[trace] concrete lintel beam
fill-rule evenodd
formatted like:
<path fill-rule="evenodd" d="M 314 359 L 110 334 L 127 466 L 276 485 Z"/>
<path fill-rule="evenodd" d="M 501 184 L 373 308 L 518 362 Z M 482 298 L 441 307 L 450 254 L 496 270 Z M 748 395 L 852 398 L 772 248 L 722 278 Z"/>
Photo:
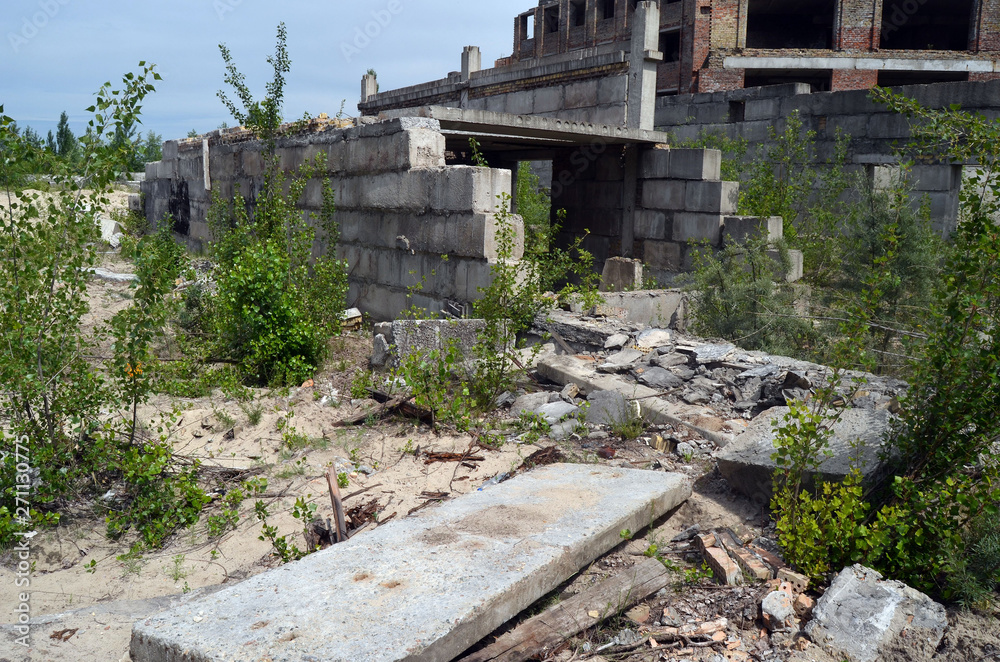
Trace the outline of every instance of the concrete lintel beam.
<path fill-rule="evenodd" d="M 993 60 L 971 59 L 925 59 L 853 57 L 801 57 L 732 56 L 724 58 L 723 69 L 779 69 L 822 70 L 826 69 L 839 70 L 879 70 L 957 72 L 992 73 L 1000 70 L 1000 62 Z"/>

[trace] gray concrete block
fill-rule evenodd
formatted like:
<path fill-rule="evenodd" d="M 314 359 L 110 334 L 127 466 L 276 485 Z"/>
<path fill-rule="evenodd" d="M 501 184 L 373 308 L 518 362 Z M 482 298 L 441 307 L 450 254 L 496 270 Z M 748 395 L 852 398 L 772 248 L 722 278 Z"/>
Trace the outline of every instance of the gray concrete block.
<path fill-rule="evenodd" d="M 767 218 L 743 216 L 726 216 L 724 220 L 723 240 L 727 243 L 743 244 L 747 241 L 764 237 L 770 244 L 783 239 L 783 221 L 781 217 L 771 217 Z"/>
<path fill-rule="evenodd" d="M 671 177 L 670 164 L 671 154 L 676 150 L 651 148 L 643 151 L 641 156 L 639 176 L 643 179 L 665 179 Z"/>
<path fill-rule="evenodd" d="M 910 181 L 914 191 L 952 191 L 957 189 L 960 181 L 961 166 L 954 166 L 948 164 L 927 166 L 915 165 L 910 170 Z"/>
<path fill-rule="evenodd" d="M 922 593 L 898 581 L 884 579 L 880 573 L 859 564 L 843 570 L 816 604 L 812 617 L 805 629 L 807 635 L 828 653 L 840 658 L 846 657 L 857 662 L 871 662 L 897 656 L 901 659 L 918 659 L 939 647 L 949 624 L 946 609 Z"/>
<path fill-rule="evenodd" d="M 598 84 L 597 103 L 600 105 L 611 105 L 620 103 L 622 99 L 626 98 L 627 92 L 627 76 L 616 76 L 598 79 Z"/>
<path fill-rule="evenodd" d="M 735 441 L 717 454 L 718 469 L 733 489 L 753 499 L 769 499 L 771 492 L 772 473 L 776 466 L 771 457 L 774 452 L 774 433 L 772 422 L 781 420 L 789 411 L 787 407 L 775 407 L 759 415 Z M 861 409 L 846 409 L 834 427 L 829 447 L 833 455 L 822 462 L 817 473 L 808 475 L 810 482 L 818 478 L 830 481 L 841 481 L 852 468 L 852 460 L 856 455 L 851 445 L 856 439 L 861 441 L 862 470 L 867 476 L 878 467 L 878 459 L 889 419 L 887 411 L 872 411 Z"/>
<path fill-rule="evenodd" d="M 564 97 L 562 85 L 551 87 L 539 88 L 533 91 L 534 99 L 534 112 L 539 113 L 555 112 L 561 110 L 564 106 Z"/>
<path fill-rule="evenodd" d="M 679 271 L 681 268 L 681 249 L 679 244 L 665 241 L 652 241 L 648 240 L 643 242 L 644 252 L 644 262 L 654 269 L 668 271 Z"/>
<path fill-rule="evenodd" d="M 738 182 L 713 181 L 688 181 L 684 209 L 688 211 L 725 214 L 736 214 L 739 194 L 739 186 Z"/>
<path fill-rule="evenodd" d="M 684 210 L 688 208 L 687 201 L 687 182 L 679 180 L 645 180 L 642 185 L 642 196 L 641 201 L 642 207 L 648 210 Z"/>
<path fill-rule="evenodd" d="M 168 140 L 162 144 L 161 160 L 172 160 L 178 158 L 179 150 L 179 144 L 177 140 Z"/>
<path fill-rule="evenodd" d="M 789 266 L 786 272 L 781 269 L 780 254 L 778 250 L 772 250 L 768 251 L 768 255 L 774 260 L 775 266 L 774 279 L 790 283 L 797 282 L 804 277 L 804 258 L 803 254 L 800 250 L 788 249 L 787 253 L 789 261 Z"/>
<path fill-rule="evenodd" d="M 721 151 L 712 149 L 673 149 L 670 155 L 670 176 L 673 178 L 691 180 L 709 180 L 716 181 L 721 179 L 721 164 L 722 156 Z"/>
<path fill-rule="evenodd" d="M 650 239 L 661 240 L 666 238 L 666 216 L 662 211 L 644 210 L 640 210 L 635 213 L 634 235 L 636 239 Z"/>
<path fill-rule="evenodd" d="M 499 94 L 497 95 L 486 97 L 486 110 L 490 112 L 506 113 L 506 99 L 507 95 L 503 94 Z"/>
<path fill-rule="evenodd" d="M 720 245 L 723 222 L 723 216 L 718 214 L 684 212 L 675 214 L 672 222 L 671 238 L 672 242 L 689 243 L 707 242 L 713 246 Z"/>
<path fill-rule="evenodd" d="M 507 95 L 506 108 L 506 112 L 513 114 L 526 115 L 531 115 L 534 111 L 534 91 L 519 91 Z"/>
<path fill-rule="evenodd" d="M 766 120 L 778 117 L 780 112 L 781 100 L 777 98 L 766 98 L 746 101 L 744 120 Z"/>
<path fill-rule="evenodd" d="M 619 544 L 621 529 L 639 530 L 685 501 L 691 493 L 690 480 L 678 474 L 586 465 L 550 465 L 516 477 L 508 482 L 463 496 L 408 518 L 396 520 L 297 562 L 257 576 L 222 591 L 134 624 L 130 657 L 135 662 L 164 662 L 178 659 L 178 650 L 191 662 L 269 658 L 289 660 L 317 659 L 387 662 L 408 659 L 451 660 L 597 557 Z"/>
<path fill-rule="evenodd" d="M 634 324 L 679 330 L 683 329 L 686 322 L 687 312 L 687 295 L 679 290 L 642 290 L 633 292 L 603 293 L 604 303 L 597 308 L 609 313 L 613 311 L 614 318 L 624 320 Z"/>
<path fill-rule="evenodd" d="M 570 109 L 576 109 L 598 106 L 598 79 L 584 81 L 575 83 L 567 84 L 564 91 L 565 97 L 565 108 Z"/>
<path fill-rule="evenodd" d="M 641 261 L 618 257 L 605 260 L 600 287 L 601 292 L 618 292 L 641 289 L 643 282 L 643 266 Z"/>

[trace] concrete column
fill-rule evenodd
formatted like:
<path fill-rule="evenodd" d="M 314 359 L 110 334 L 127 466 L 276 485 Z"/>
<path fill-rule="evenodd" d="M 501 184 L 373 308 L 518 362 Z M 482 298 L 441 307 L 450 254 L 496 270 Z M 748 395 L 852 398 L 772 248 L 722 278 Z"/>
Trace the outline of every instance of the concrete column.
<path fill-rule="evenodd" d="M 363 103 L 367 102 L 377 94 L 378 90 L 378 84 L 375 76 L 370 74 L 365 74 L 362 79 L 362 83 L 361 102 Z"/>
<path fill-rule="evenodd" d="M 650 0 L 643 0 L 636 5 L 631 42 L 631 49 L 627 117 L 627 128 L 653 130 L 655 113 L 657 64 L 663 60 L 663 54 L 658 51 L 659 40 L 660 15 L 658 2 Z"/>
<path fill-rule="evenodd" d="M 463 82 L 469 82 L 471 74 L 482 70 L 481 53 L 479 46 L 466 46 L 462 55 L 462 64 L 461 73 Z"/>

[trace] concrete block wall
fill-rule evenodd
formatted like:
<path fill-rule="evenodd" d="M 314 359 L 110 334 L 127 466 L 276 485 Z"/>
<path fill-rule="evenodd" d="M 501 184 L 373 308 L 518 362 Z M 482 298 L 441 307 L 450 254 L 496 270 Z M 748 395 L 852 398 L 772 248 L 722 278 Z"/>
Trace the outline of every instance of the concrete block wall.
<path fill-rule="evenodd" d="M 817 152 L 822 160 L 833 155 L 838 131 L 850 137 L 849 164 L 851 169 L 861 172 L 874 166 L 896 167 L 897 159 L 894 152 L 897 145 L 904 145 L 911 134 L 908 120 L 871 101 L 867 90 L 810 93 L 809 84 L 789 84 L 722 92 L 691 94 L 663 97 L 657 100 L 656 129 L 671 133 L 676 143 L 694 140 L 703 132 L 720 134 L 731 139 L 744 138 L 754 145 L 767 140 L 769 128 L 782 132 L 787 117 L 796 111 L 802 119 L 805 129 L 816 132 Z M 945 236 L 953 232 L 957 222 L 958 199 L 962 180 L 952 164 L 925 165 L 915 170 L 910 182 L 914 189 L 913 200 L 930 199 L 934 228 Z M 1000 81 L 940 83 L 900 87 L 899 91 L 929 107 L 942 108 L 958 103 L 963 109 L 984 113 L 987 117 L 1000 117 Z M 947 189 L 937 188 L 942 181 L 949 183 Z"/>
<path fill-rule="evenodd" d="M 456 309 L 478 298 L 478 288 L 489 284 L 491 263 L 497 261 L 494 216 L 500 193 L 511 193 L 511 173 L 507 170 L 445 165 L 445 139 L 436 120 L 405 118 L 348 128 L 329 127 L 279 139 L 278 152 L 283 168 L 294 169 L 321 153 L 327 159 L 322 178 L 328 178 L 336 196 L 336 217 L 342 235 L 337 254 L 348 262 L 350 289 L 347 302 L 378 319 L 391 319 L 412 304 L 433 310 Z M 262 145 L 244 132 L 214 132 L 201 139 L 166 142 L 163 161 L 148 165 L 144 187 L 147 219 L 156 224 L 169 212 L 180 222 L 175 227 L 194 249 L 210 239 L 206 220 L 213 193 L 229 199 L 238 191 L 252 199 L 260 189 L 263 170 Z M 322 179 L 310 180 L 299 206 L 304 213 L 319 211 L 322 201 Z M 523 229 L 519 217 L 513 217 L 519 239 L 513 258 L 519 259 L 523 250 Z M 205 186 L 204 141 L 208 141 L 210 190 Z M 407 300 L 407 287 L 424 282 L 421 291 L 411 300 Z"/>
<path fill-rule="evenodd" d="M 694 255 L 698 250 L 712 249 L 717 250 L 732 242 L 742 243 L 753 237 L 765 236 L 771 244 L 783 237 L 782 219 L 736 216 L 739 187 L 738 183 L 721 180 L 721 151 L 701 149 L 670 149 L 657 147 L 642 152 L 639 172 L 640 204 L 636 214 L 634 233 L 638 255 L 649 268 L 652 276 L 663 282 L 671 282 L 678 274 L 694 269 Z M 791 281 L 801 278 L 801 254 L 793 256 L 793 263 L 799 265 L 785 276 Z"/>

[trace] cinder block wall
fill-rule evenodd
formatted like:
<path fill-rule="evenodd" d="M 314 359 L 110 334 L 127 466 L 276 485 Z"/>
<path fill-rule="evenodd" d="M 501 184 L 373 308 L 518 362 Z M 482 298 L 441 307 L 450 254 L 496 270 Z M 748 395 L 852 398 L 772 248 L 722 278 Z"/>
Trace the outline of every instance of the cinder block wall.
<path fill-rule="evenodd" d="M 837 92 L 811 93 L 808 84 L 791 84 L 724 92 L 679 95 L 657 99 L 656 129 L 672 133 L 677 143 L 697 139 L 702 132 L 719 133 L 732 139 L 743 138 L 757 146 L 768 140 L 768 129 L 783 130 L 787 116 L 798 111 L 806 130 L 815 131 L 819 158 L 825 160 L 833 155 L 838 131 L 850 137 L 849 165 L 856 171 L 871 171 L 872 166 L 894 166 L 894 145 L 905 145 L 911 134 L 908 120 L 871 101 L 867 90 Z M 899 91 L 929 107 L 942 108 L 958 103 L 963 109 L 977 111 L 991 118 L 1000 118 L 1000 81 L 940 83 L 900 87 Z M 915 170 L 910 182 L 914 189 L 914 202 L 929 198 L 935 229 L 943 234 L 950 234 L 957 224 L 957 207 L 962 179 L 951 164 L 930 164 Z"/>
<path fill-rule="evenodd" d="M 445 165 L 445 139 L 436 120 L 405 118 L 344 129 L 329 124 L 277 142 L 283 169 L 294 169 L 321 153 L 326 155 L 326 172 L 336 195 L 337 215 L 342 235 L 337 255 L 348 261 L 350 276 L 349 304 L 371 314 L 377 320 L 391 319 L 412 304 L 433 310 L 459 307 L 478 298 L 477 288 L 489 284 L 490 266 L 497 259 L 494 216 L 499 194 L 511 192 L 511 173 L 507 170 Z M 147 219 L 155 224 L 169 212 L 177 220 L 176 230 L 196 249 L 210 238 L 206 220 L 213 193 L 230 199 L 236 190 L 253 198 L 260 189 L 263 169 L 262 146 L 244 131 L 222 131 L 198 139 L 166 142 L 162 161 L 148 165 L 143 189 Z M 322 203 L 322 180 L 311 180 L 299 205 L 303 212 L 318 211 Z M 212 191 L 206 187 L 203 153 L 205 139 L 209 148 L 209 178 Z M 514 221 L 519 238 L 516 259 L 523 249 L 523 226 L 518 216 Z M 423 282 L 421 291 L 408 301 L 407 287 Z"/>

